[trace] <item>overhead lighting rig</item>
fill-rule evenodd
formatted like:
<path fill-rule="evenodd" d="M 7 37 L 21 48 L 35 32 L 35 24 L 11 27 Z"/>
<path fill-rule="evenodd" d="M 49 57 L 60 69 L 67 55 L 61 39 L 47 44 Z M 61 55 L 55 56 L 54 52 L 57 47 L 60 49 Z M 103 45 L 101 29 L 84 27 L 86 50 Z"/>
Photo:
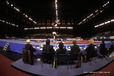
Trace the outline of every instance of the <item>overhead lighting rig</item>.
<path fill-rule="evenodd" d="M 23 13 L 21 14 L 30 21 L 34 23 L 35 24 L 36 24 L 38 23 L 26 14 L 22 12 L 19 8 L 15 7 L 13 3 L 11 3 L 8 1 L 6 1 L 6 4 L 19 13 Z"/>
<path fill-rule="evenodd" d="M 107 1 L 107 2 L 103 4 L 101 8 L 95 10 L 95 11 L 85 18 L 80 22 L 76 25 L 79 25 L 84 24 L 85 23 L 92 19 L 103 12 L 105 7 L 106 7 L 110 4 L 110 0 Z"/>
<path fill-rule="evenodd" d="M 0 18 L 0 22 L 10 25 L 16 27 L 17 27 L 19 26 L 13 23 L 8 22 L 4 20 L 1 20 Z"/>
<path fill-rule="evenodd" d="M 111 19 L 111 20 L 104 22 L 93 27 L 97 28 L 108 24 L 113 23 L 114 23 L 114 19 Z"/>

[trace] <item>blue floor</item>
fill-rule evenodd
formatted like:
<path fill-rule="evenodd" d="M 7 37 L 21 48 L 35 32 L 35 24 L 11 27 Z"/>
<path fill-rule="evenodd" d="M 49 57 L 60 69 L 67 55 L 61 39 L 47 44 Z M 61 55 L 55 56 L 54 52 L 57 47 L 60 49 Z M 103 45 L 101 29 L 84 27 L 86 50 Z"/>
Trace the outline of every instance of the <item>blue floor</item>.
<path fill-rule="evenodd" d="M 92 61 L 86 63 L 82 63 L 81 67 L 79 68 L 75 68 L 75 67 L 74 63 L 73 65 L 60 65 L 56 67 L 58 68 L 54 69 L 52 68 L 52 64 L 45 64 L 40 61 L 37 61 L 37 59 L 34 65 L 24 64 L 22 60 L 22 59 L 17 60 L 16 62 L 12 63 L 12 66 L 22 71 L 35 75 L 51 76 L 69 76 L 78 75 L 82 75 L 84 74 L 93 72 L 98 70 L 104 67 L 110 63 L 114 60 L 113 58 L 105 57 L 107 58 L 103 58 L 99 59 L 101 58 L 96 58 L 92 59 Z"/>

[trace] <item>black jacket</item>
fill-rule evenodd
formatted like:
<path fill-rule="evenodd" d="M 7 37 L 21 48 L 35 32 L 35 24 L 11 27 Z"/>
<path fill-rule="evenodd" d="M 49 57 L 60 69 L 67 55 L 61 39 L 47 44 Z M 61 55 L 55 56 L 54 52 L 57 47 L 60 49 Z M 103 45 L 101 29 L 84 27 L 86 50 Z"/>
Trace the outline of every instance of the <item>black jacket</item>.
<path fill-rule="evenodd" d="M 74 45 L 72 46 L 71 47 L 71 54 L 79 54 L 80 53 L 80 49 L 78 45 Z"/>
<path fill-rule="evenodd" d="M 25 44 L 25 48 L 23 49 L 28 50 L 30 50 L 30 52 L 33 56 L 33 52 L 36 51 L 32 46 L 31 44 Z"/>
<path fill-rule="evenodd" d="M 60 50 L 60 48 L 56 50 L 57 54 L 66 54 L 66 49 L 65 48 L 61 48 Z"/>
<path fill-rule="evenodd" d="M 52 45 L 44 45 L 43 49 L 43 53 L 54 53 L 54 50 Z"/>
<path fill-rule="evenodd" d="M 96 45 L 92 44 L 89 44 L 87 48 L 86 47 L 87 56 L 92 57 L 96 56 L 97 54 L 96 50 L 95 52 L 95 47 L 94 46 Z"/>
<path fill-rule="evenodd" d="M 103 43 L 101 44 L 100 45 L 100 52 L 102 55 L 106 55 L 107 51 L 105 47 L 105 44 Z"/>

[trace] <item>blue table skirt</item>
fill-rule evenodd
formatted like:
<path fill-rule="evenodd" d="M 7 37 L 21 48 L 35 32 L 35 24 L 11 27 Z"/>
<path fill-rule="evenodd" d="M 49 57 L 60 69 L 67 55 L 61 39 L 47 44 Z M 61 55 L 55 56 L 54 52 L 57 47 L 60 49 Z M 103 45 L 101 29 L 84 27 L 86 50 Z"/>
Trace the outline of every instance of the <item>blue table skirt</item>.
<path fill-rule="evenodd" d="M 17 53 L 22 54 L 22 51 L 25 45 L 25 43 L 20 43 L 10 42 L 2 40 L 0 42 L 0 47 L 4 47 L 7 42 L 9 43 L 9 46 L 7 50 L 9 50 Z M 34 52 L 35 56 L 36 54 L 40 54 L 41 55 L 42 54 L 42 50 L 39 46 L 41 45 L 39 44 L 32 44 L 32 45 L 37 47 L 36 50 L 38 51 Z M 81 46 L 79 47 L 83 49 L 80 51 L 84 54 L 86 54 L 85 48 L 89 45 L 87 44 L 82 44 L 78 46 Z M 72 44 L 66 44 L 68 45 L 64 45 L 64 49 L 65 47 L 68 51 L 69 53 L 70 47 Z M 110 48 L 110 43 L 106 43 L 106 48 Z M 54 48 L 58 49 L 57 48 L 58 45 L 54 44 L 53 44 L 52 44 Z M 100 55 L 100 53 L 99 50 L 100 52 L 99 48 L 96 48 L 97 53 Z M 94 45 L 100 45 L 98 43 Z"/>

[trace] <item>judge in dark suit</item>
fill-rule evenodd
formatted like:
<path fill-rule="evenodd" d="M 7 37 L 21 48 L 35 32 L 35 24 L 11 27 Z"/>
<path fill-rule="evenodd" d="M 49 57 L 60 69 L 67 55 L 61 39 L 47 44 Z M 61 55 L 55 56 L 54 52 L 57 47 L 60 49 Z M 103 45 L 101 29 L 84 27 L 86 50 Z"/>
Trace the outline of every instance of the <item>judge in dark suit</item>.
<path fill-rule="evenodd" d="M 114 51 L 114 47 L 112 39 L 111 42 L 109 50 L 109 54 L 110 54 Z"/>
<path fill-rule="evenodd" d="M 64 48 L 64 45 L 61 41 L 59 44 L 59 49 L 56 50 L 57 54 L 66 54 L 66 48 Z"/>
<path fill-rule="evenodd" d="M 43 47 L 43 53 L 54 53 L 54 50 L 52 45 L 50 45 L 50 40 L 48 39 L 47 38 L 46 43 Z"/>
<path fill-rule="evenodd" d="M 76 40 L 74 40 L 72 41 L 73 45 L 72 47 L 71 45 L 71 53 L 70 51 L 71 55 L 71 59 L 76 60 L 78 59 L 79 61 L 80 57 L 79 58 L 80 54 L 80 49 L 78 45 L 76 44 Z"/>
<path fill-rule="evenodd" d="M 81 66 L 81 57 L 80 48 L 77 44 L 76 40 L 74 40 L 72 41 L 73 45 L 72 47 L 71 45 L 71 53 L 70 51 L 71 55 L 71 60 L 73 63 L 73 60 L 77 60 L 79 62 L 76 64 L 76 68 L 77 68 Z"/>
<path fill-rule="evenodd" d="M 48 39 L 47 38 L 46 43 L 43 47 L 42 56 L 43 61 L 46 62 L 52 62 L 54 57 L 55 52 L 52 45 L 50 45 L 50 40 Z"/>
<path fill-rule="evenodd" d="M 86 60 L 88 60 L 86 61 L 90 60 L 90 58 L 97 56 L 97 52 L 95 50 L 94 40 L 92 39 L 91 38 L 90 43 L 86 49 L 87 55 L 86 54 L 87 58 Z"/>
<path fill-rule="evenodd" d="M 103 39 L 101 44 L 100 45 L 100 51 L 101 55 L 105 56 L 106 54 L 107 56 L 107 52 L 108 53 L 106 48 L 105 45 L 104 39 Z"/>
<path fill-rule="evenodd" d="M 59 47 L 56 51 L 57 56 L 56 54 L 57 58 L 57 64 L 65 64 L 69 61 L 67 59 L 66 48 L 64 48 L 64 44 L 61 42 L 59 43 Z"/>

